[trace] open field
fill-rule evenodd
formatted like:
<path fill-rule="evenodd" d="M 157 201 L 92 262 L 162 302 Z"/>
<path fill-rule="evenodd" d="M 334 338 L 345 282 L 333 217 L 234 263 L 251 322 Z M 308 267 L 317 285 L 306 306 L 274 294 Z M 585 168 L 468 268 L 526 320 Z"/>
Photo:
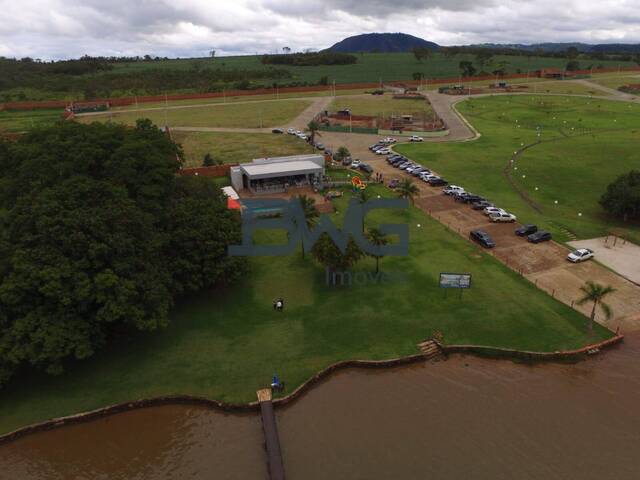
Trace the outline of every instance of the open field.
<path fill-rule="evenodd" d="M 13 383 L 0 393 L 0 431 L 4 432 L 40 420 L 143 397 L 176 393 L 194 394 L 226 401 L 254 401 L 256 389 L 269 383 L 275 371 L 286 381 L 288 392 L 325 366 L 345 358 L 384 359 L 417 352 L 416 344 L 440 329 L 447 343 L 470 343 L 546 351 L 576 347 L 611 336 L 609 332 L 597 326 L 593 337 L 586 332 L 587 319 L 541 291 L 472 245 L 413 207 L 406 212 L 376 210 L 366 217 L 369 225 L 406 222 L 410 227 L 410 256 L 382 258 L 381 271 L 406 274 L 407 282 L 343 287 L 326 287 L 324 270 L 307 256 L 267 257 L 251 259 L 251 270 L 243 284 L 231 290 L 206 293 L 176 308 L 171 325 L 164 331 L 134 338 L 69 369 L 64 376 L 31 375 L 29 380 Z M 438 274 L 444 271 L 472 272 L 474 287 L 460 298 L 455 294 L 444 295 L 438 286 Z M 287 302 L 283 313 L 274 312 L 271 301 L 282 295 Z M 356 271 L 372 272 L 375 262 L 368 258 L 357 265 Z M 337 202 L 338 218 L 344 214 L 348 195 Z M 371 186 L 371 194 L 391 195 L 387 189 Z M 276 233 L 264 233 L 264 241 L 271 241 Z"/>
<path fill-rule="evenodd" d="M 630 84 L 640 84 L 640 72 L 634 72 L 632 73 L 622 73 L 618 75 L 613 74 L 603 75 L 595 75 L 588 81 L 610 88 L 617 89 L 622 86 Z"/>
<path fill-rule="evenodd" d="M 387 118 L 393 115 L 408 114 L 430 116 L 433 112 L 428 101 L 418 99 L 414 100 L 402 99 L 393 99 L 391 94 L 388 93 L 377 97 L 372 95 L 355 98 L 351 97 L 338 99 L 334 100 L 329 107 L 330 112 L 334 112 L 346 108 L 351 109 L 353 115 L 376 116 L 381 116 Z"/>
<path fill-rule="evenodd" d="M 332 96 L 334 92 L 325 86 L 326 89 L 315 92 L 281 93 L 254 95 L 228 96 L 220 98 L 206 98 L 182 100 L 170 100 L 166 102 L 139 103 L 138 106 L 134 105 L 119 107 L 113 107 L 111 111 L 124 111 L 141 108 L 161 108 L 165 106 L 198 105 L 229 103 L 269 100 L 294 99 L 305 98 L 315 98 L 319 97 Z M 336 96 L 360 95 L 366 92 L 362 89 L 350 89 L 346 90 L 336 90 Z"/>
<path fill-rule="evenodd" d="M 412 80 L 414 73 L 419 72 L 430 78 L 454 77 L 460 75 L 459 62 L 467 60 L 475 62 L 474 55 L 462 54 L 449 59 L 440 53 L 434 53 L 427 61 L 419 62 L 412 53 L 366 53 L 358 56 L 358 63 L 351 65 L 291 67 L 278 65 L 277 68 L 287 70 L 291 73 L 291 78 L 279 81 L 280 83 L 294 81 L 316 83 L 322 76 L 328 76 L 330 81 L 334 80 L 338 83 L 381 82 L 396 80 Z M 212 68 L 261 70 L 269 67 L 261 63 L 261 56 L 228 57 L 176 60 L 157 62 L 120 63 L 115 65 L 114 72 L 123 71 L 139 71 L 152 68 L 192 69 L 195 61 L 204 67 Z M 562 58 L 526 57 L 508 56 L 495 56 L 493 59 L 496 64 L 503 61 L 507 62 L 505 69 L 509 73 L 533 71 L 542 68 L 564 68 L 569 60 Z M 634 66 L 633 62 L 599 61 L 604 67 Z M 258 83 L 269 85 L 276 79 L 266 79 Z M 580 62 L 586 67 L 588 62 Z"/>
<path fill-rule="evenodd" d="M 458 109 L 482 135 L 480 139 L 468 143 L 445 144 L 400 145 L 397 150 L 443 174 L 448 180 L 489 198 L 500 206 L 515 213 L 523 223 L 536 223 L 554 233 L 559 240 L 564 241 L 580 238 L 592 238 L 604 235 L 612 228 L 617 228 L 631 238 L 640 239 L 640 225 L 626 224 L 608 218 L 597 203 L 609 183 L 638 165 L 640 154 L 635 146 L 640 139 L 640 106 L 622 102 L 569 97 L 498 96 L 467 100 L 458 104 Z M 537 142 L 537 126 L 541 127 L 541 143 L 526 150 L 515 163 L 513 174 L 518 184 L 543 211 L 538 214 L 510 185 L 502 172 L 515 152 L 526 145 Z"/>
<path fill-rule="evenodd" d="M 269 133 L 257 134 L 202 132 L 188 132 L 176 131 L 171 134 L 175 141 L 183 146 L 185 154 L 185 166 L 190 167 L 201 166 L 205 154 L 210 153 L 215 160 L 221 160 L 225 163 L 236 163 L 247 162 L 257 158 L 284 156 L 316 152 L 308 143 L 290 135 L 277 135 Z"/>
<path fill-rule="evenodd" d="M 608 94 L 596 88 L 590 88 L 584 85 L 571 80 L 551 80 L 536 78 L 528 79 L 512 79 L 505 80 L 509 85 L 525 87 L 527 88 L 518 88 L 515 92 L 524 93 L 531 93 L 533 94 L 540 93 L 578 95 L 590 95 L 607 96 Z M 491 84 L 496 83 L 485 80 L 483 81 L 464 81 L 456 83 L 467 87 L 488 89 Z M 439 84 L 425 84 L 422 89 L 429 90 L 436 90 L 445 85 Z"/>
<path fill-rule="evenodd" d="M 284 124 L 295 118 L 311 105 L 310 101 L 298 99 L 294 100 L 275 100 L 252 103 L 230 104 L 220 104 L 208 106 L 148 110 L 136 112 L 113 112 L 97 115 L 81 116 L 77 117 L 78 121 L 89 123 L 96 121 L 110 121 L 122 123 L 129 125 L 135 125 L 136 120 L 142 118 L 148 118 L 158 125 L 201 127 L 250 128 L 267 128 Z"/>
<path fill-rule="evenodd" d="M 0 133 L 5 132 L 13 133 L 17 132 L 21 132 L 37 126 L 45 126 L 50 125 L 62 119 L 62 110 L 53 109 L 51 110 L 17 111 L 4 111 L 0 110 Z"/>

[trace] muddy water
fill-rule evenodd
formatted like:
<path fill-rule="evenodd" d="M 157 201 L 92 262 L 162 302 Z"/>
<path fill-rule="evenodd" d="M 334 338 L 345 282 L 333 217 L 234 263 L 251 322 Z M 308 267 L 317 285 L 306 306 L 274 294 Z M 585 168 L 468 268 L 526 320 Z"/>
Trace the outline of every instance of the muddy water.
<path fill-rule="evenodd" d="M 0 480 L 109 480 L 186 479 L 261 479 L 268 476 L 264 458 L 262 426 L 259 415 L 229 415 L 201 408 L 167 406 L 124 413 L 84 424 L 71 426 L 25 437 L 11 444 L 0 447 Z"/>
<path fill-rule="evenodd" d="M 287 479 L 510 479 L 580 480 L 599 479 L 640 479 L 640 336 L 606 355 L 575 365 L 546 365 L 532 366 L 467 357 L 452 357 L 448 361 L 384 371 L 349 371 L 338 374 L 314 389 L 301 400 L 277 413 Z M 0 448 L 0 479 L 263 479 L 267 477 L 260 420 L 257 415 L 231 416 L 199 408 L 164 407 L 127 413 L 90 423 L 30 436 Z"/>

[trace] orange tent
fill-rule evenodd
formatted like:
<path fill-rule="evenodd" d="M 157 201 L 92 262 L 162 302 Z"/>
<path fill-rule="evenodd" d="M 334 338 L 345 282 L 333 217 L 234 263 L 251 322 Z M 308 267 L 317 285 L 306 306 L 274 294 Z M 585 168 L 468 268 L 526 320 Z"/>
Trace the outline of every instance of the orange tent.
<path fill-rule="evenodd" d="M 242 207 L 241 206 L 240 202 L 229 197 L 227 197 L 227 203 L 228 209 L 232 209 L 241 210 Z"/>

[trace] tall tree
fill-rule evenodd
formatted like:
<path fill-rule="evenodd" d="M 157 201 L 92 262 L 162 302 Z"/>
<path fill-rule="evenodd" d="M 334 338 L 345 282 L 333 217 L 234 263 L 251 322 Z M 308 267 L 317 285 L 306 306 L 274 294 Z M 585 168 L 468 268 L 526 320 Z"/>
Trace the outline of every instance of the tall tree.
<path fill-rule="evenodd" d="M 635 219 L 640 218 L 640 170 L 631 170 L 633 171 L 619 177 L 607 187 L 606 191 L 600 199 L 600 205 L 610 214 L 617 217 L 621 217 L 625 222 L 631 219 Z"/>
<path fill-rule="evenodd" d="M 612 315 L 612 310 L 610 306 L 603 301 L 606 296 L 616 291 L 613 287 L 601 285 L 592 281 L 587 281 L 580 289 L 584 294 L 584 296 L 578 300 L 577 304 L 582 305 L 588 302 L 594 302 L 590 316 L 589 330 L 592 331 L 596 313 L 596 310 L 599 305 L 603 311 L 607 319 L 610 319 Z"/>
<path fill-rule="evenodd" d="M 310 142 L 311 144 L 315 144 L 315 139 L 316 135 L 320 135 L 318 132 L 320 127 L 318 123 L 314 120 L 313 120 L 308 123 L 307 128 L 309 130 L 310 134 Z"/>
<path fill-rule="evenodd" d="M 414 201 L 414 197 L 420 192 L 419 188 L 411 179 L 405 179 L 400 182 L 396 188 L 396 191 L 401 198 L 405 198 L 409 200 L 413 205 Z"/>
<path fill-rule="evenodd" d="M 459 68 L 461 72 L 463 77 L 471 77 L 475 75 L 476 71 L 476 70 L 471 61 L 461 61 L 459 64 Z"/>
<path fill-rule="evenodd" d="M 376 228 L 368 229 L 367 236 L 369 242 L 373 245 L 377 247 L 382 247 L 388 244 L 389 242 L 388 236 L 380 230 Z M 379 260 L 384 256 L 381 254 L 377 255 L 375 254 L 370 255 L 376 259 L 376 275 L 379 271 Z"/>
<path fill-rule="evenodd" d="M 345 252 L 342 252 L 327 233 L 322 233 L 312 248 L 312 255 L 318 262 L 327 268 L 330 273 L 338 271 L 345 271 L 354 265 L 365 255 L 352 238 L 349 238 Z"/>
<path fill-rule="evenodd" d="M 293 197 L 299 202 L 303 212 L 304 216 L 305 225 L 308 229 L 312 229 L 317 223 L 319 216 L 319 212 L 316 206 L 316 203 L 314 199 L 303 194 Z M 302 252 L 302 257 L 304 260 L 305 256 L 304 241 L 303 239 Z"/>
<path fill-rule="evenodd" d="M 52 373 L 60 373 L 66 362 L 86 358 L 105 346 L 115 333 L 156 330 L 168 324 L 170 309 L 180 295 L 233 280 L 244 262 L 229 259 L 225 246 L 240 241 L 240 218 L 226 209 L 226 201 L 215 186 L 200 189 L 198 179 L 178 178 L 180 149 L 164 133 L 147 121 L 142 121 L 134 128 L 113 124 L 83 125 L 65 121 L 52 127 L 34 130 L 12 144 L 0 144 L 0 321 L 0 385 L 19 368 L 32 366 Z"/>

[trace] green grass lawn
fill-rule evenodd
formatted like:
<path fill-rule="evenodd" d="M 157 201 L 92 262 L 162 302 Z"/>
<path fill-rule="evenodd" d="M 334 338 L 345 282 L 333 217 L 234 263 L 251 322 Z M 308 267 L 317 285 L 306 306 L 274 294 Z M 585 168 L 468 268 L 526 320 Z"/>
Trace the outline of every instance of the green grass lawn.
<path fill-rule="evenodd" d="M 630 84 L 640 84 L 640 72 L 635 72 L 631 73 L 627 72 L 626 73 L 616 74 L 610 74 L 594 75 L 589 81 L 596 83 L 609 88 L 617 89 L 622 86 Z"/>
<path fill-rule="evenodd" d="M 259 134 L 202 132 L 187 132 L 173 131 L 172 136 L 176 142 L 182 145 L 185 153 L 186 161 L 185 166 L 190 167 L 201 166 L 205 154 L 210 153 L 215 160 L 221 160 L 225 163 L 236 163 L 247 162 L 257 158 L 285 156 L 318 152 L 307 143 L 291 135 L 278 135 L 269 133 Z"/>
<path fill-rule="evenodd" d="M 311 101 L 296 99 L 298 100 L 267 101 L 255 103 L 231 104 L 220 104 L 209 106 L 193 107 L 173 109 L 161 109 L 138 112 L 111 112 L 104 114 L 92 116 L 77 117 L 80 122 L 87 123 L 98 121 L 113 121 L 133 126 L 138 118 L 148 118 L 158 125 L 198 127 L 253 128 L 264 128 L 278 126 L 286 123 L 295 118 L 310 105 Z"/>
<path fill-rule="evenodd" d="M 34 127 L 50 125 L 62 119 L 62 109 L 42 109 L 44 110 L 20 111 L 6 111 L 0 110 L 0 133 L 5 132 L 13 133 L 18 132 L 22 132 Z"/>
<path fill-rule="evenodd" d="M 323 90 L 311 92 L 299 92 L 271 94 L 250 95 L 232 96 L 208 98 L 202 98 L 182 100 L 173 100 L 158 102 L 142 103 L 120 107 L 113 107 L 111 111 L 124 111 L 141 108 L 153 108 L 164 107 L 166 105 L 170 106 L 195 105 L 210 104 L 229 103 L 246 102 L 266 100 L 309 98 L 314 98 L 334 95 L 331 89 L 325 86 Z M 336 89 L 336 96 L 357 95 L 367 93 L 362 89 L 352 89 L 340 90 Z"/>
<path fill-rule="evenodd" d="M 589 238 L 604 235 L 612 228 L 622 229 L 626 235 L 640 243 L 640 225 L 623 223 L 609 218 L 598 204 L 598 200 L 612 180 L 640 165 L 640 152 L 637 147 L 640 137 L 640 106 L 621 102 L 569 97 L 498 96 L 464 101 L 456 107 L 483 135 L 478 141 L 455 144 L 398 145 L 397 150 L 442 174 L 450 181 L 489 198 L 500 206 L 514 212 L 522 222 L 536 223 L 552 231 L 559 240 L 569 240 L 562 232 L 563 228 L 571 231 L 579 238 Z M 542 143 L 527 150 L 515 164 L 514 176 L 535 202 L 542 206 L 542 214 L 537 213 L 512 189 L 502 172 L 514 152 L 523 145 L 535 142 L 538 125 L 541 129 Z"/>
<path fill-rule="evenodd" d="M 410 256 L 381 259 L 383 272 L 406 274 L 406 283 L 344 287 L 327 287 L 322 268 L 299 254 L 287 257 L 255 258 L 243 283 L 231 289 L 208 292 L 175 308 L 171 325 L 166 330 L 149 335 L 135 337 L 71 368 L 61 377 L 31 375 L 9 385 L 0 394 L 0 432 L 5 432 L 27 424 L 133 399 L 168 394 L 193 394 L 235 403 L 255 400 L 255 390 L 268 384 L 274 372 L 286 381 L 289 391 L 332 362 L 348 359 L 383 359 L 417 353 L 416 344 L 441 329 L 446 343 L 468 343 L 546 351 L 578 347 L 611 335 L 598 325 L 592 337 L 587 332 L 587 319 L 541 291 L 456 234 L 449 232 L 415 207 L 407 211 L 374 211 L 366 218 L 370 227 L 384 223 L 408 223 L 410 227 Z M 471 272 L 474 286 L 461 297 L 451 292 L 446 298 L 437 285 L 440 271 Z M 285 297 L 286 307 L 283 313 L 274 312 L 271 301 L 280 296 Z M 338 213 L 332 216 L 339 220 L 346 210 L 347 196 L 337 202 Z M 375 262 L 367 258 L 356 269 L 372 273 Z M 383 187 L 374 186 L 371 194 L 390 195 Z M 264 233 L 265 242 L 273 239 L 278 233 Z"/>
<path fill-rule="evenodd" d="M 358 56 L 358 63 L 351 65 L 314 66 L 296 67 L 276 65 L 275 68 L 288 70 L 292 76 L 288 79 L 264 79 L 256 82 L 260 84 L 269 85 L 276 81 L 282 83 L 294 81 L 316 83 L 324 76 L 328 76 L 330 81 L 334 80 L 338 83 L 371 83 L 398 80 L 413 80 L 413 73 L 421 73 L 430 78 L 456 77 L 460 75 L 459 62 L 466 60 L 476 63 L 473 55 L 465 54 L 447 58 L 443 54 L 435 53 L 427 60 L 419 62 L 412 53 L 366 53 Z M 157 62 L 116 63 L 113 71 L 138 71 L 151 68 L 191 69 L 195 60 L 205 67 L 211 68 L 265 70 L 270 67 L 261 63 L 261 56 L 245 56 L 176 60 Z M 542 68 L 565 68 L 568 59 L 518 56 L 495 56 L 492 60 L 496 63 L 503 61 L 508 62 L 505 68 L 510 73 L 533 71 Z M 634 66 L 633 62 L 602 61 L 598 63 L 610 68 L 618 66 Z M 586 68 L 587 62 L 580 62 Z"/>
<path fill-rule="evenodd" d="M 433 112 L 431 106 L 427 101 L 423 100 L 393 99 L 392 94 L 386 94 L 382 96 L 376 96 L 370 95 L 365 97 L 337 99 L 333 101 L 329 108 L 331 112 L 347 108 L 351 109 L 353 115 L 380 116 L 387 118 L 393 115 L 400 115 L 431 116 Z"/>

